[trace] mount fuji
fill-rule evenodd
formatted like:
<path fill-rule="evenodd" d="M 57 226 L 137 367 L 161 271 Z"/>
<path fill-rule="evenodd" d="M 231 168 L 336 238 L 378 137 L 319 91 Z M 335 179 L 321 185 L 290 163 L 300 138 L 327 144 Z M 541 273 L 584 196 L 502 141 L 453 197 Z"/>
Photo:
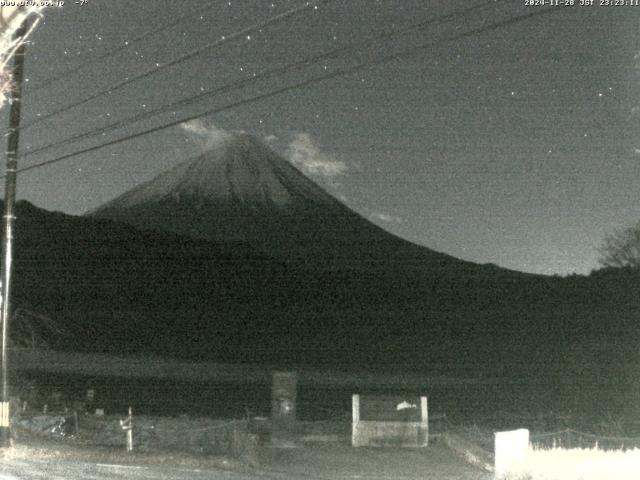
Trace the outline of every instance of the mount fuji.
<path fill-rule="evenodd" d="M 158 230 L 207 241 L 248 243 L 262 252 L 280 259 L 310 262 L 325 268 L 356 267 L 370 267 L 381 262 L 398 261 L 404 264 L 418 262 L 423 269 L 425 261 L 432 268 L 461 267 L 474 265 L 395 237 L 348 208 L 313 182 L 291 164 L 256 138 L 246 134 L 228 134 L 198 158 L 184 162 L 88 213 L 93 218 L 116 220 L 144 230 Z"/>

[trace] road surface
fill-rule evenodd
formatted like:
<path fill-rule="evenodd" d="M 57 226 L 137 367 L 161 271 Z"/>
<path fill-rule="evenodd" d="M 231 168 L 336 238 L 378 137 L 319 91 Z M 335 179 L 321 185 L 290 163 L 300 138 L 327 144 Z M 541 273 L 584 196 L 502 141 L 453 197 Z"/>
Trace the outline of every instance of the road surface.
<path fill-rule="evenodd" d="M 121 479 L 144 480 L 148 479 L 165 480 L 297 480 L 301 479 L 320 480 L 416 480 L 420 479 L 447 480 L 490 480 L 492 475 L 467 464 L 443 445 L 436 445 L 423 449 L 386 449 L 352 448 L 348 446 L 322 445 L 321 446 L 265 451 L 259 468 L 237 471 L 208 467 L 198 468 L 171 466 L 164 464 L 128 464 L 125 457 L 122 463 L 111 461 L 99 462 L 58 456 L 46 450 L 15 448 L 0 459 L 0 480 L 112 480 Z"/>

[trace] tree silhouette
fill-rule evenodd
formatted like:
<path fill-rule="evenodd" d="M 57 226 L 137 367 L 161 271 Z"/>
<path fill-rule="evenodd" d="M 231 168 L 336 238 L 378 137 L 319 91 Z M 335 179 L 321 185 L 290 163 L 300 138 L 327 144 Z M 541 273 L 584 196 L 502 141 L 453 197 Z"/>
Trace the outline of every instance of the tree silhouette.
<path fill-rule="evenodd" d="M 620 268 L 625 267 L 640 268 L 640 221 L 633 226 L 617 230 L 605 236 L 604 242 L 599 249 L 600 256 L 599 263 L 604 267 L 611 267 Z"/>

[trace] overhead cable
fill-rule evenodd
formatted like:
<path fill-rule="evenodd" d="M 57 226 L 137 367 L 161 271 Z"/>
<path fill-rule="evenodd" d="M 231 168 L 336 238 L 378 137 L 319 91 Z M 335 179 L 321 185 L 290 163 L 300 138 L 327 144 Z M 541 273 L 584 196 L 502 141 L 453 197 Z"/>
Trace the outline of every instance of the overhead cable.
<path fill-rule="evenodd" d="M 189 116 L 158 126 L 77 151 L 62 155 L 55 158 L 18 169 L 18 172 L 24 172 L 53 164 L 84 154 L 170 128 L 194 120 L 276 96 L 286 92 L 295 90 L 335 78 L 347 75 L 366 69 L 378 66 L 401 59 L 408 59 L 422 53 L 425 48 L 466 38 L 492 31 L 522 22 L 532 18 L 559 11 L 565 7 L 554 7 L 543 9 L 538 9 L 530 13 L 510 18 L 438 40 L 425 43 L 391 55 L 384 56 L 376 60 L 367 62 L 320 76 L 312 78 L 246 99 L 237 101 L 221 107 L 214 108 L 204 112 Z"/>

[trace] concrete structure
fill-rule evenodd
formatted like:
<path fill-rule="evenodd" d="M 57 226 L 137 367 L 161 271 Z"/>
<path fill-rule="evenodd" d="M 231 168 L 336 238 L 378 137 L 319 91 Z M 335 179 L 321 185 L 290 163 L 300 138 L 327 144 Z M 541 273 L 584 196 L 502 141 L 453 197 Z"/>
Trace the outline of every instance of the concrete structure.
<path fill-rule="evenodd" d="M 529 447 L 529 430 L 525 429 L 518 429 L 518 430 L 502 432 L 495 432 L 495 456 L 494 473 L 496 479 L 505 478 L 508 474 L 518 463 L 523 461 L 527 455 Z"/>
<path fill-rule="evenodd" d="M 426 396 L 404 395 L 365 395 L 353 394 L 352 399 L 352 443 L 353 447 L 370 446 L 391 446 L 424 447 L 428 446 L 428 412 Z"/>

